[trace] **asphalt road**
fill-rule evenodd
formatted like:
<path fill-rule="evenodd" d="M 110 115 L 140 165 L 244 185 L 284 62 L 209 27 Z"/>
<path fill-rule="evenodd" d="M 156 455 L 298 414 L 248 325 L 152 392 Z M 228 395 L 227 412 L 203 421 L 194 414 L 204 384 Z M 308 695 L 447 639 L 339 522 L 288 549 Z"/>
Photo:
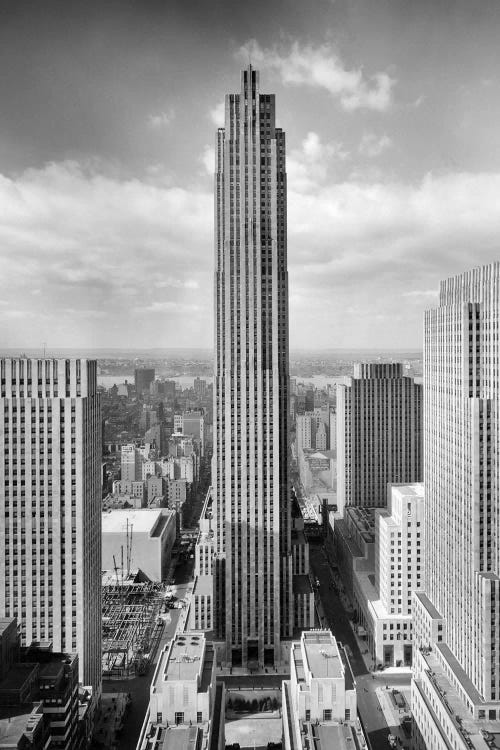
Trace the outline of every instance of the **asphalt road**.
<path fill-rule="evenodd" d="M 388 742 L 389 728 L 386 722 L 375 692 L 376 687 L 387 683 L 388 677 L 383 672 L 372 674 L 368 671 L 363 659 L 348 616 L 344 609 L 341 601 L 334 589 L 334 583 L 330 567 L 320 546 L 310 544 L 310 561 L 313 573 L 320 582 L 319 595 L 325 616 L 334 635 L 343 645 L 348 647 L 349 658 L 352 670 L 357 684 L 358 702 L 358 710 L 371 746 L 372 750 L 387 750 L 390 746 Z M 403 675 L 390 675 L 390 685 L 403 684 L 408 684 L 408 678 Z"/>

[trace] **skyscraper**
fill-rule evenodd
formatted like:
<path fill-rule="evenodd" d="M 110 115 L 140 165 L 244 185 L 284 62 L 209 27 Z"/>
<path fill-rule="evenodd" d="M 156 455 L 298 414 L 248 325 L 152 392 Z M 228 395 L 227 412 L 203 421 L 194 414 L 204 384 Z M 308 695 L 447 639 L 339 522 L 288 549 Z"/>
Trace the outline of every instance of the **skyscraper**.
<path fill-rule="evenodd" d="M 422 386 L 409 377 L 403 375 L 401 363 L 360 364 L 354 366 L 354 376 L 345 383 L 337 385 L 337 504 L 340 510 L 347 505 L 371 507 L 387 507 L 387 483 L 414 483 L 422 480 L 422 407 L 421 402 Z"/>
<path fill-rule="evenodd" d="M 216 551 L 219 558 L 215 610 L 219 637 L 226 642 L 226 661 L 234 665 L 273 664 L 280 660 L 280 638 L 292 636 L 293 625 L 290 493 L 288 471 L 288 284 L 287 267 L 285 133 L 275 125 L 275 96 L 259 92 L 259 74 L 250 65 L 241 75 L 241 93 L 225 96 L 225 126 L 217 131 L 215 202 L 215 359 L 213 480 Z"/>
<path fill-rule="evenodd" d="M 33 641 L 49 641 L 57 652 L 79 652 L 79 681 L 93 687 L 96 695 L 101 693 L 101 497 L 100 483 L 101 437 L 100 407 L 96 378 L 96 362 L 84 360 L 21 359 L 0 359 L 1 386 L 0 399 L 0 520 L 0 617 L 17 617 L 21 630 L 23 644 L 28 645 Z"/>
<path fill-rule="evenodd" d="M 137 395 L 141 395 L 145 392 L 149 393 L 150 385 L 154 382 L 155 378 L 155 368 L 136 368 L 134 372 L 134 377 L 136 393 Z"/>
<path fill-rule="evenodd" d="M 418 730 L 416 747 L 485 747 L 485 737 L 500 732 L 500 353 L 499 331 L 500 311 L 500 266 L 498 262 L 441 282 L 439 307 L 425 313 L 424 362 L 424 478 L 426 495 L 424 549 L 425 593 L 415 595 L 415 638 L 417 647 L 412 688 L 412 706 Z"/>

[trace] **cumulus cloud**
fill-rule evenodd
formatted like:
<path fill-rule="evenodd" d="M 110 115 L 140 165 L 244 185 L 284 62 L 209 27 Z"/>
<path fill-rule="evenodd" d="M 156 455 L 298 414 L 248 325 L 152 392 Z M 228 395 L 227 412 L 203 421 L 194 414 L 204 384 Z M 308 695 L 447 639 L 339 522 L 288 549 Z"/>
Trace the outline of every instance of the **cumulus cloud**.
<path fill-rule="evenodd" d="M 290 306 L 291 328 L 295 345 L 311 346 L 311 335 L 326 346 L 417 346 L 421 343 L 423 309 L 437 305 L 437 296 L 430 290 L 437 290 L 440 280 L 477 265 L 500 259 L 500 219 L 497 208 L 500 174 L 451 173 L 442 175 L 428 174 L 420 183 L 347 181 L 339 184 L 326 183 L 307 193 L 289 189 L 288 203 L 289 217 L 288 255 L 290 272 L 290 288 L 296 298 L 309 301 L 300 306 Z"/>
<path fill-rule="evenodd" d="M 372 158 L 377 157 L 392 146 L 392 140 L 385 134 L 378 136 L 373 133 L 365 133 L 363 135 L 358 148 L 360 154 Z"/>
<path fill-rule="evenodd" d="M 205 145 L 203 152 L 200 159 L 206 172 L 211 176 L 213 176 L 215 171 L 215 149 L 213 146 Z"/>
<path fill-rule="evenodd" d="M 150 308 L 151 325 L 144 335 L 158 345 L 175 342 L 174 320 L 190 302 L 195 289 L 199 307 L 204 309 L 207 322 L 200 327 L 200 346 L 210 337 L 211 297 L 212 194 L 195 187 L 159 186 L 137 179 L 119 180 L 75 162 L 64 162 L 26 171 L 16 177 L 0 176 L 0 261 L 2 268 L 0 295 L 14 311 L 20 308 L 18 302 L 22 298 L 26 316 L 46 312 L 52 340 L 57 336 L 71 346 L 76 331 L 91 345 L 93 340 L 112 341 L 109 331 L 119 320 L 124 339 L 128 329 L 136 340 L 141 335 L 135 330 L 132 304 Z M 4 345 L 30 343 L 33 336 L 47 335 L 27 324 L 17 328 L 15 342 L 7 325 L 0 332 L 0 340 Z M 167 301 L 173 303 L 170 315 L 160 316 L 161 308 L 153 306 Z"/>
<path fill-rule="evenodd" d="M 287 40 L 268 48 L 263 48 L 255 39 L 251 39 L 239 49 L 240 58 L 246 60 L 250 59 L 257 67 L 275 70 L 285 85 L 301 85 L 327 90 L 341 105 L 347 112 L 363 108 L 379 111 L 386 111 L 392 103 L 393 89 L 396 81 L 385 72 L 377 72 L 367 76 L 362 69 L 348 69 L 333 46 L 328 43 L 317 46 L 309 44 L 302 44 L 297 40 Z"/>
<path fill-rule="evenodd" d="M 209 116 L 213 123 L 218 127 L 223 127 L 225 119 L 225 101 L 221 100 L 217 105 L 209 111 Z"/>
<path fill-rule="evenodd" d="M 151 128 L 157 130 L 170 125 L 175 117 L 175 111 L 171 108 L 166 111 L 162 111 L 158 113 L 148 115 L 148 123 Z"/>
<path fill-rule="evenodd" d="M 315 189 L 326 180 L 330 163 L 336 160 L 343 161 L 349 158 L 349 152 L 345 150 L 341 143 L 323 143 L 316 132 L 310 131 L 302 141 L 300 148 L 291 150 L 290 154 L 287 158 L 287 175 L 289 188 L 299 192 L 307 192 Z"/>
<path fill-rule="evenodd" d="M 136 179 L 123 181 L 73 161 L 25 171 L 16 177 L 0 176 L 0 301 L 0 343 L 4 346 L 34 346 L 42 341 L 55 342 L 60 346 L 141 346 L 210 345 L 213 283 L 213 198 L 211 189 L 160 186 Z M 429 174 L 417 184 L 350 179 L 337 183 L 320 166 L 329 160 L 335 165 L 341 146 L 324 142 L 312 131 L 290 156 L 296 172 L 302 166 L 302 179 L 288 177 L 288 253 L 290 273 L 291 345 L 356 346 L 419 345 L 422 309 L 435 305 L 439 280 L 470 267 L 500 258 L 498 201 L 500 174 Z"/>

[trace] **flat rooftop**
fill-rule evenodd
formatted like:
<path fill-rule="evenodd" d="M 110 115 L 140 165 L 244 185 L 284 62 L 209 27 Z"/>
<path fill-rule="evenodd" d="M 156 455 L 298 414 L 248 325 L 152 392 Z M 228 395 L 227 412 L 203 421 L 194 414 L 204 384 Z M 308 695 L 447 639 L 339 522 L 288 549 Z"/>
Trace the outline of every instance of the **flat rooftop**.
<path fill-rule="evenodd" d="M 25 732 L 30 732 L 38 722 L 43 720 L 43 713 L 33 713 L 33 709 L 39 704 L 30 704 L 20 706 L 16 706 L 0 707 L 0 748 L 8 748 L 17 747 L 22 737 Z"/>
<path fill-rule="evenodd" d="M 347 748 L 352 748 L 357 746 L 353 743 L 353 728 L 347 724 L 322 723 L 313 728 L 311 724 L 311 733 L 313 737 L 313 747 L 317 750 L 330 750 L 334 748 L 337 750 L 347 750 Z"/>
<path fill-rule="evenodd" d="M 342 678 L 344 675 L 344 670 L 336 640 L 330 631 L 307 631 L 302 634 L 301 642 L 311 674 L 315 678 L 321 677 Z"/>
<path fill-rule="evenodd" d="M 426 594 L 419 592 L 415 592 L 415 596 L 419 599 L 431 618 L 439 620 L 443 618 L 442 617 L 436 608 L 429 599 Z"/>
<path fill-rule="evenodd" d="M 16 618 L 0 618 L 0 638 L 3 634 L 9 627 L 14 620 Z"/>
<path fill-rule="evenodd" d="M 173 727 L 169 727 L 165 734 L 162 745 L 162 750 L 196 750 L 198 743 L 198 736 L 200 729 L 196 726 L 177 726 Z"/>
<path fill-rule="evenodd" d="M 171 644 L 171 648 L 165 653 L 165 662 L 163 668 L 163 681 L 189 681 L 196 680 L 202 671 L 202 662 L 205 646 L 205 639 L 202 633 L 198 632 L 187 632 L 177 635 L 175 639 Z"/>
<path fill-rule="evenodd" d="M 375 508 L 354 507 L 349 506 L 344 509 L 345 517 L 348 517 L 354 526 L 367 542 L 373 542 L 375 538 Z"/>
<path fill-rule="evenodd" d="M 4 691 L 16 691 L 21 689 L 31 677 L 38 668 L 38 665 L 31 663 L 21 664 L 23 663 L 17 663 L 12 666 L 0 683 L 0 693 Z"/>
<path fill-rule="evenodd" d="M 420 497 L 424 496 L 424 487 L 423 483 L 414 483 L 412 484 L 392 484 L 391 486 L 402 496 L 416 496 Z"/>
<path fill-rule="evenodd" d="M 161 516 L 164 515 L 168 518 L 169 512 L 164 509 L 111 509 L 102 513 L 102 533 L 121 533 L 126 534 L 128 522 L 129 533 L 147 533 L 151 536 L 156 536 L 156 525 L 161 522 Z"/>
<path fill-rule="evenodd" d="M 213 576 L 209 575 L 200 575 L 195 578 L 193 589 L 193 596 L 198 595 L 213 596 Z"/>
<path fill-rule="evenodd" d="M 469 739 L 473 742 L 472 747 L 483 747 L 484 739 L 482 732 L 485 731 L 500 737 L 500 720 L 492 720 L 486 719 L 478 720 L 474 719 L 456 688 L 449 680 L 439 658 L 434 652 L 423 655 L 429 671 L 429 678 L 436 688 L 436 694 L 443 705 L 443 708 L 457 728 L 461 727 L 468 733 Z M 474 702 L 482 703 L 481 697 L 445 643 L 435 645 L 443 654 L 446 660 L 453 670 L 457 678 Z"/>
<path fill-rule="evenodd" d="M 308 594 L 312 593 L 312 589 L 309 577 L 308 575 L 297 575 L 299 574 L 293 576 L 293 594 Z"/>

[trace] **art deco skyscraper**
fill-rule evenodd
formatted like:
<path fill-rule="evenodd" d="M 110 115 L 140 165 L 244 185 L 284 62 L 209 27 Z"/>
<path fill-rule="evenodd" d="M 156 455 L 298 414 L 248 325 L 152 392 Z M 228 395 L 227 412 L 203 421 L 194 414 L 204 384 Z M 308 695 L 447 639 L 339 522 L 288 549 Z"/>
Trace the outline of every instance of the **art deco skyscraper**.
<path fill-rule="evenodd" d="M 96 383 L 96 362 L 84 360 L 2 359 L 0 363 L 1 382 L 0 403 L 0 617 L 16 617 L 21 627 L 22 642 L 27 645 L 34 641 L 51 641 L 54 651 L 79 653 L 80 682 L 93 687 L 97 697 L 101 689 L 101 493 L 100 483 L 101 437 L 100 406 Z"/>
<path fill-rule="evenodd" d="M 401 363 L 360 363 L 355 365 L 353 377 L 337 385 L 337 504 L 340 510 L 348 505 L 372 507 L 387 507 L 387 483 L 409 484 L 422 481 L 422 386 L 409 377 L 404 375 Z"/>
<path fill-rule="evenodd" d="M 489 732 L 500 733 L 500 440 L 500 263 L 493 263 L 441 282 L 439 307 L 425 313 L 424 368 L 424 478 L 426 495 L 424 541 L 425 593 L 415 595 L 415 640 L 420 649 L 415 653 L 412 705 L 418 731 L 416 747 L 449 748 L 484 747 Z"/>
<path fill-rule="evenodd" d="M 218 636 L 226 641 L 226 661 L 234 665 L 271 664 L 280 660 L 280 637 L 291 637 L 293 625 L 290 492 L 288 473 L 288 304 L 285 145 L 285 133 L 275 125 L 275 96 L 259 92 L 259 74 L 250 65 L 241 75 L 241 93 L 225 96 L 225 127 L 218 130 L 217 143 L 215 199 L 216 218 L 215 239 L 215 358 L 213 482 L 216 548 L 220 562 L 216 588 L 216 612 Z"/>

